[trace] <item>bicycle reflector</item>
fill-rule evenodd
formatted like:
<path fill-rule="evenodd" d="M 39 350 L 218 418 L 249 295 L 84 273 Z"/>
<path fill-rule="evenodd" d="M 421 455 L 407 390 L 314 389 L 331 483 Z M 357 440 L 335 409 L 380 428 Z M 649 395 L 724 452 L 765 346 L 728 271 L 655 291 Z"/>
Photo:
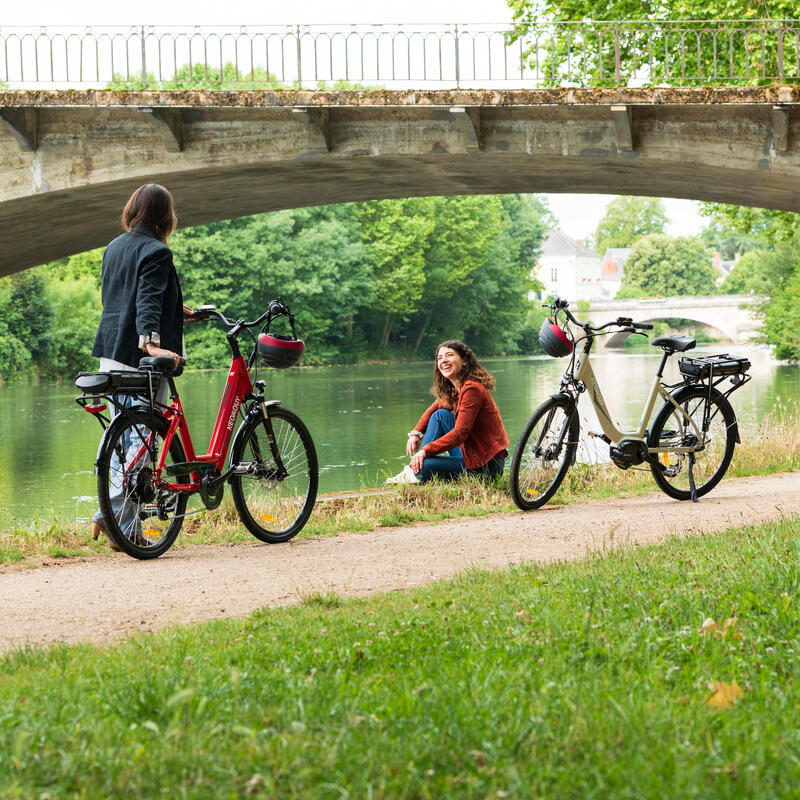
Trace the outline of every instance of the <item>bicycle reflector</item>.
<path fill-rule="evenodd" d="M 264 363 L 268 366 L 275 368 L 290 368 L 299 362 L 304 350 L 304 342 L 293 337 L 276 335 L 266 332 L 260 334 L 258 340 L 258 353 Z"/>
<path fill-rule="evenodd" d="M 539 335 L 539 344 L 543 351 L 548 355 L 555 358 L 559 358 L 571 354 L 573 350 L 573 345 L 562 328 L 558 326 L 554 320 L 550 318 L 546 318 L 541 325 Z"/>

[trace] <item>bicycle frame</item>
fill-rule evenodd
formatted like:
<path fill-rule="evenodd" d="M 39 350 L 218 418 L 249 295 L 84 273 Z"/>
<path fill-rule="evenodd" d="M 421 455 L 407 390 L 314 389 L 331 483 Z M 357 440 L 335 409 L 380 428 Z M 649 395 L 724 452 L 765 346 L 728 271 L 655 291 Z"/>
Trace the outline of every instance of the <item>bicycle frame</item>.
<path fill-rule="evenodd" d="M 245 397 L 252 392 L 252 384 L 244 357 L 239 355 L 233 357 L 207 452 L 203 454 L 196 454 L 182 406 L 172 379 L 170 381 L 171 402 L 164 412 L 164 416 L 170 423 L 154 474 L 156 481 L 161 480 L 170 444 L 174 436 L 178 434 L 183 445 L 187 461 L 197 468 L 204 463 L 222 472 L 239 410 Z M 199 476 L 190 483 L 165 483 L 165 487 L 173 491 L 192 493 L 199 490 Z"/>
<path fill-rule="evenodd" d="M 623 440 L 638 440 L 646 444 L 647 427 L 653 412 L 656 400 L 660 396 L 665 402 L 670 401 L 691 425 L 699 442 L 703 438 L 695 422 L 665 389 L 662 380 L 664 367 L 669 354 L 664 354 L 659 368 L 655 376 L 641 416 L 638 429 L 633 432 L 627 433 L 619 430 L 613 423 L 596 377 L 590 363 L 590 353 L 593 336 L 588 341 L 576 359 L 571 378 L 578 384 L 584 386 L 597 415 L 601 428 L 610 441 L 616 444 Z M 664 452 L 696 452 L 696 447 L 671 447 L 667 448 L 663 447 L 647 447 L 648 455 Z"/>

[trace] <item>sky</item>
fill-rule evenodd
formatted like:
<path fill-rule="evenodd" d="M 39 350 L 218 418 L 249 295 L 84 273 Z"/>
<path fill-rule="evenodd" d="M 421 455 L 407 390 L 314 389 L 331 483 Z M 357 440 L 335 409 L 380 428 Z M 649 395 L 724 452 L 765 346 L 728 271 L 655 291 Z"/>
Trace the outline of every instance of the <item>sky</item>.
<path fill-rule="evenodd" d="M 511 21 L 511 12 L 504 0 L 407 0 L 400 4 L 377 0 L 303 0 L 293 3 L 274 0 L 226 0 L 220 3 L 199 3 L 195 0 L 140 0 L 134 3 L 115 3 L 108 0 L 39 0 L 29 3 L 0 0 L 0 26 L 113 25 L 205 26 L 240 25 L 410 23 L 502 23 Z M 593 234 L 607 204 L 615 196 L 597 195 L 550 194 L 545 195 L 563 230 L 573 238 L 584 239 Z M 674 236 L 697 234 L 704 224 L 695 201 L 664 198 L 664 204 L 671 223 L 666 232 Z"/>

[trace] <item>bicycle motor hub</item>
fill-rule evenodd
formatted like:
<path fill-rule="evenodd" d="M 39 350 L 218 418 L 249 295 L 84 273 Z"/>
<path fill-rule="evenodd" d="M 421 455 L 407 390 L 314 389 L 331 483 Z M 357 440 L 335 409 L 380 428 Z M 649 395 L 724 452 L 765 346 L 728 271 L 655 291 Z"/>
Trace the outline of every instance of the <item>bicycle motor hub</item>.
<path fill-rule="evenodd" d="M 624 439 L 616 446 L 610 446 L 610 456 L 613 463 L 619 468 L 624 469 L 641 464 L 647 459 L 647 448 L 642 440 Z"/>

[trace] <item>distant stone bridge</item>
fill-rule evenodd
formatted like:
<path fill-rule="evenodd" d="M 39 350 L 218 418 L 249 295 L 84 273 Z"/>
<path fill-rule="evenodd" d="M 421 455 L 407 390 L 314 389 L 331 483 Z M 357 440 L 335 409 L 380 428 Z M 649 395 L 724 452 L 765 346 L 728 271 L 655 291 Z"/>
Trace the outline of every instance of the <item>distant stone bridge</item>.
<path fill-rule="evenodd" d="M 120 231 L 119 216 L 129 194 L 142 183 L 160 182 L 173 191 L 182 227 L 280 209 L 383 198 L 494 193 L 575 192 L 677 197 L 800 211 L 800 88 L 786 85 L 731 88 L 611 88 L 394 90 L 110 91 L 0 91 L 0 276 L 104 244 Z"/>
<path fill-rule="evenodd" d="M 762 323 L 753 313 L 752 305 L 761 298 L 748 295 L 716 295 L 600 301 L 592 302 L 588 313 L 575 313 L 578 318 L 589 318 L 593 324 L 600 325 L 622 316 L 628 316 L 639 322 L 653 322 L 675 319 L 687 320 L 707 327 L 711 335 L 726 341 L 741 343 L 749 340 L 756 334 Z M 630 334 L 618 333 L 602 337 L 604 347 L 620 347 Z"/>

